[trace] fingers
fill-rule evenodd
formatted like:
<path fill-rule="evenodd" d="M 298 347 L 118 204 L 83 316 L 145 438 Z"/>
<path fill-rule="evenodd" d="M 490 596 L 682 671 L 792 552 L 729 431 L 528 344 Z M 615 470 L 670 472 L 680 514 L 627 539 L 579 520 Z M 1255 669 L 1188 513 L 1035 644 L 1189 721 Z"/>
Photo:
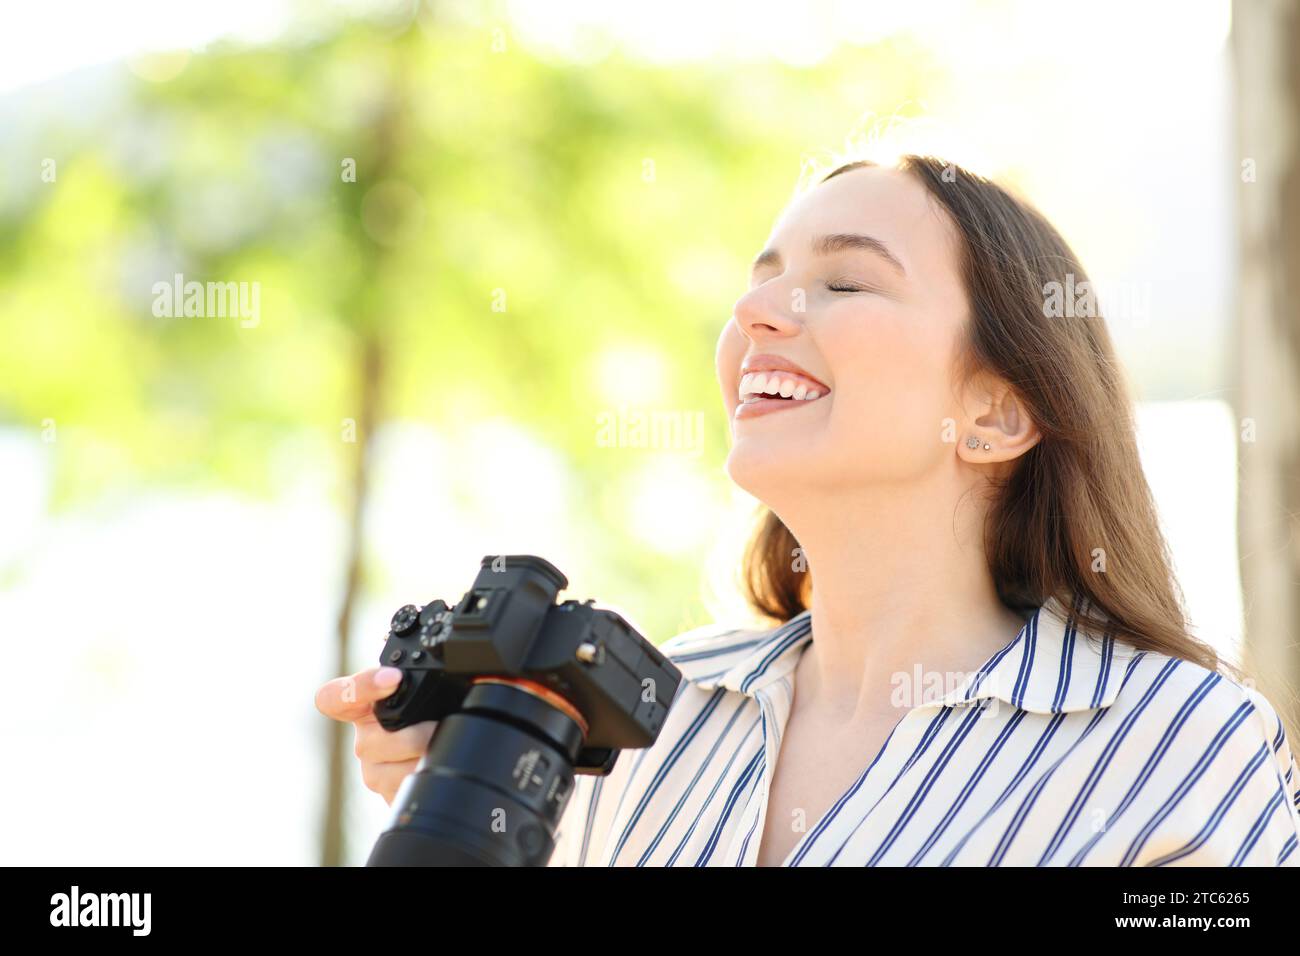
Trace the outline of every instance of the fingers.
<path fill-rule="evenodd" d="M 374 702 L 391 695 L 400 681 L 384 682 L 381 678 L 387 673 L 400 678 L 401 673 L 397 668 L 377 667 L 328 681 L 318 689 L 315 700 L 317 708 L 322 714 L 337 720 L 351 722 L 356 727 L 354 752 L 361 764 L 363 782 L 368 789 L 380 794 L 391 805 L 403 780 L 413 773 L 426 752 L 437 721 L 423 721 L 395 731 L 388 731 L 379 724 L 373 713 Z"/>
<path fill-rule="evenodd" d="M 387 731 L 377 723 L 356 723 L 356 739 L 354 751 L 361 764 L 363 782 L 367 788 L 382 795 L 387 803 L 391 805 L 403 780 L 415 771 L 428 748 L 429 741 L 436 727 L 436 721 L 424 721 L 396 731 Z"/>
<path fill-rule="evenodd" d="M 425 721 L 394 731 L 388 731 L 376 722 L 356 724 L 354 755 L 364 763 L 393 763 L 417 760 L 425 754 L 436 725 L 436 721 Z"/>
<path fill-rule="evenodd" d="M 374 764 L 363 764 L 362 769 L 363 782 L 367 788 L 382 795 L 387 803 L 391 805 L 402 783 L 417 767 L 419 760 L 411 760 L 406 762 Z"/>
<path fill-rule="evenodd" d="M 318 689 L 315 699 L 316 708 L 323 714 L 336 720 L 354 722 L 370 719 L 374 720 L 372 707 L 375 701 L 380 700 L 392 694 L 399 682 L 382 683 L 378 678 L 395 676 L 400 679 L 401 672 L 397 668 L 387 667 L 377 667 L 330 680 Z"/>

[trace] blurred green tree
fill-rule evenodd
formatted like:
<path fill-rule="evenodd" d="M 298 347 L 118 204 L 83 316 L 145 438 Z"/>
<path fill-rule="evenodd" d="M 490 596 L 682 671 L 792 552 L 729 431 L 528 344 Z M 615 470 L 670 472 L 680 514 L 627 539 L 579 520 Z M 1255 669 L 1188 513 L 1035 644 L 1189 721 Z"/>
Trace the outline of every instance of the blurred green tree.
<path fill-rule="evenodd" d="M 728 438 L 710 362 L 717 335 L 809 148 L 835 144 L 861 114 L 920 101 L 928 75 L 906 48 L 845 49 L 815 70 L 742 64 L 655 66 L 613 55 L 592 65 L 555 61 L 516 45 L 503 18 L 471 21 L 427 8 L 403 27 L 357 21 L 322 26 L 313 37 L 254 49 L 225 44 L 193 57 L 165 80 L 132 75 L 125 96 L 75 122 L 54 110 L 32 144 L 14 146 L 15 167 L 36 172 L 53 151 L 57 178 L 5 204 L 0 241 L 0 419 L 77 436 L 58 443 L 55 501 L 62 506 L 120 489 L 181 484 L 268 491 L 273 448 L 304 428 L 337 446 L 339 502 L 350 529 L 334 641 L 339 674 L 348 668 L 355 607 L 369 567 L 364 529 L 372 436 L 384 419 L 417 418 L 454 430 L 493 415 L 515 420 L 567 457 L 591 522 L 581 536 L 599 573 L 590 590 L 615 595 L 658 637 L 699 622 L 699 552 L 662 555 L 637 546 L 624 528 L 628 476 L 639 462 L 600 447 L 596 422 L 612 401 L 596 387 L 602 354 L 642 345 L 663 354 L 668 378 L 646 402 L 706 412 L 705 460 L 720 461 Z M 179 276 L 185 281 L 256 284 L 256 315 L 159 315 L 157 287 Z M 348 728 L 332 726 L 321 863 L 343 863 Z"/>

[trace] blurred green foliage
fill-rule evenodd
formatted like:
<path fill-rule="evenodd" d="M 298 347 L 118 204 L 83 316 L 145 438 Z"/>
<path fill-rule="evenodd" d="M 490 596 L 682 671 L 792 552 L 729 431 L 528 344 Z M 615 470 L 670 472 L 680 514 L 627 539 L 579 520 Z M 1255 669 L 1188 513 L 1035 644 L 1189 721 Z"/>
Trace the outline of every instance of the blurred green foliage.
<path fill-rule="evenodd" d="M 641 461 L 597 447 L 594 422 L 612 403 L 594 384 L 606 348 L 649 347 L 668 362 L 670 397 L 647 395 L 647 403 L 705 411 L 703 463 L 720 481 L 728 431 L 713 375 L 713 346 L 776 215 L 790 196 L 804 157 L 839 147 L 861 118 L 922 100 L 928 67 L 912 50 L 847 48 L 814 69 L 729 63 L 667 66 L 633 62 L 617 54 L 585 65 L 542 57 L 513 41 L 506 22 L 426 13 L 404 31 L 353 20 L 305 40 L 252 49 L 223 44 L 190 58 L 173 78 L 152 81 L 122 68 L 111 73 L 120 93 L 96 99 L 77 117 L 33 89 L 16 105 L 38 128 L 26 139 L 11 137 L 0 246 L 0 420 L 38 431 L 48 419 L 59 429 L 54 499 L 61 507 L 125 488 L 216 485 L 266 494 L 276 444 L 305 431 L 338 448 L 340 497 L 348 482 L 339 422 L 357 416 L 365 341 L 378 342 L 384 359 L 377 386 L 382 419 L 414 418 L 453 430 L 496 415 L 517 421 L 565 457 L 591 526 L 584 534 L 603 579 L 580 584 L 589 593 L 616 595 L 660 639 L 698 617 L 700 554 L 659 555 L 634 546 L 623 529 L 627 476 Z M 235 318 L 155 317 L 153 283 L 186 280 L 259 283 L 261 316 L 253 328 Z M 58 162 L 55 182 L 40 179 L 46 156 Z"/>

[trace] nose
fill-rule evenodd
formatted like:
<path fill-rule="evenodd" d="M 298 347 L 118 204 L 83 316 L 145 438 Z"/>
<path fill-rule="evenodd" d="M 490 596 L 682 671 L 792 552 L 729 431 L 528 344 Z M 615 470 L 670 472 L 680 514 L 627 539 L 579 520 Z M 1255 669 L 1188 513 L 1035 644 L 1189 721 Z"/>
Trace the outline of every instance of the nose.
<path fill-rule="evenodd" d="M 802 323 L 795 310 L 802 296 L 801 290 L 791 289 L 777 281 L 773 280 L 753 288 L 737 300 L 733 312 L 738 327 L 752 340 L 764 338 L 782 338 L 798 334 Z"/>

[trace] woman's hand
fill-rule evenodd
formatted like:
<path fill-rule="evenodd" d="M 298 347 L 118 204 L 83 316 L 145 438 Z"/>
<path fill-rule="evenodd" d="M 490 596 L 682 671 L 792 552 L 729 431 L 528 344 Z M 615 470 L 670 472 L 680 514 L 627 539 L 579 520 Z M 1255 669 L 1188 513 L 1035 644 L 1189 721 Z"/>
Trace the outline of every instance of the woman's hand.
<path fill-rule="evenodd" d="M 354 753 L 361 763 L 362 777 L 367 788 L 382 795 L 390 807 L 402 782 L 413 772 L 426 751 L 437 721 L 423 721 L 393 732 L 382 728 L 373 712 L 373 704 L 391 694 L 400 682 L 401 671 L 392 667 L 377 667 L 330 680 L 319 688 L 314 702 L 321 713 L 336 720 L 351 722 L 355 728 Z"/>

